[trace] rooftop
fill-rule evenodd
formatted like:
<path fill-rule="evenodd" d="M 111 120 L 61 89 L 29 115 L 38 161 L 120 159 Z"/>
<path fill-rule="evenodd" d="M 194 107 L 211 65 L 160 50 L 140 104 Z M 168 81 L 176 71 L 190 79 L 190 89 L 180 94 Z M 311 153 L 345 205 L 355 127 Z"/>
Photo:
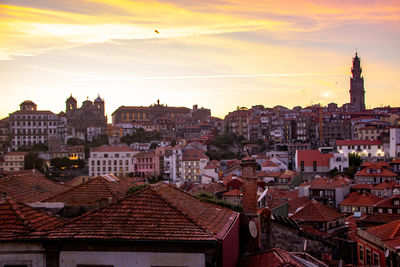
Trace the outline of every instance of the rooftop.
<path fill-rule="evenodd" d="M 192 196 L 164 183 L 157 183 L 138 191 L 118 202 L 102 209 L 85 214 L 61 228 L 51 231 L 47 237 L 51 239 L 66 239 L 73 238 L 78 239 L 139 240 L 160 240 L 183 241 L 215 241 L 224 237 L 238 218 L 239 214 L 231 210 L 210 203 L 202 202 Z"/>

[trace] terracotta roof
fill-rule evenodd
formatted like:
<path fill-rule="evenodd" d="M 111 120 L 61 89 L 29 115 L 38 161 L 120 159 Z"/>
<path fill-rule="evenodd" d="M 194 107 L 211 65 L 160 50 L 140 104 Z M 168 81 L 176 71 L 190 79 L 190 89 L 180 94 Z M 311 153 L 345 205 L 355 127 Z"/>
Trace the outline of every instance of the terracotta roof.
<path fill-rule="evenodd" d="M 196 161 L 202 159 L 208 159 L 208 158 L 204 153 L 204 152 L 200 150 L 190 149 L 192 150 L 187 150 L 183 152 L 182 159 L 182 161 Z"/>
<path fill-rule="evenodd" d="M 222 196 L 239 196 L 243 194 L 243 192 L 237 189 L 233 189 L 229 191 L 222 194 Z"/>
<path fill-rule="evenodd" d="M 370 166 L 365 168 L 359 171 L 354 175 L 357 176 L 369 176 L 386 177 L 397 177 L 397 174 L 385 168 L 379 166 L 373 165 Z M 369 173 L 366 171 L 370 169 L 377 169 L 381 170 L 381 173 Z"/>
<path fill-rule="evenodd" d="M 53 112 L 44 110 L 20 110 L 18 111 L 17 111 L 11 114 L 11 115 L 18 114 L 41 114 L 56 115 Z"/>
<path fill-rule="evenodd" d="M 261 166 L 264 167 L 279 167 L 279 166 L 270 160 L 266 160 L 268 161 L 264 161 Z"/>
<path fill-rule="evenodd" d="M 132 148 L 127 146 L 99 146 L 101 147 L 92 148 L 91 152 L 132 152 L 136 150 Z"/>
<path fill-rule="evenodd" d="M 302 267 L 307 266 L 308 261 L 301 261 L 289 252 L 282 250 L 278 248 L 272 248 L 272 249 L 254 254 L 247 255 L 240 259 L 240 266 L 249 267 L 273 266 L 281 266 Z"/>
<path fill-rule="evenodd" d="M 199 186 L 192 189 L 191 189 L 189 193 L 193 195 L 199 192 L 203 192 L 210 193 L 214 194 L 227 191 L 227 189 L 223 183 L 215 182 L 207 184 L 200 184 Z"/>
<path fill-rule="evenodd" d="M 10 175 L 0 179 L 0 192 L 6 192 L 9 196 L 18 201 L 26 203 L 37 202 L 43 200 L 61 193 L 69 189 L 70 186 L 63 185 L 48 179 L 39 172 L 35 170 L 29 170 L 28 172 L 24 171 L 14 175 Z"/>
<path fill-rule="evenodd" d="M 389 163 L 392 164 L 400 164 L 400 159 L 397 158 L 395 159 L 391 162 Z"/>
<path fill-rule="evenodd" d="M 21 238 L 34 231 L 47 231 L 63 224 L 64 220 L 49 213 L 40 211 L 20 202 L 16 202 L 10 197 L 6 196 L 4 199 L 0 200 L 0 240 L 9 240 L 19 238 Z"/>
<path fill-rule="evenodd" d="M 304 161 L 304 166 L 311 167 L 313 166 L 313 162 L 316 161 L 318 167 L 319 166 L 329 166 L 329 159 L 333 157 L 333 154 L 326 154 L 322 153 L 318 150 L 297 150 L 297 158 L 298 162 Z"/>
<path fill-rule="evenodd" d="M 366 232 L 379 238 L 382 240 L 389 240 L 400 237 L 400 220 L 398 220 L 386 224 L 373 227 L 367 230 L 366 231 Z"/>
<path fill-rule="evenodd" d="M 297 221 L 321 222 L 325 222 L 334 220 L 339 218 L 344 217 L 344 214 L 340 213 L 333 209 L 314 200 L 313 200 L 308 203 L 305 206 L 292 216 L 290 218 Z"/>
<path fill-rule="evenodd" d="M 376 185 L 371 189 L 376 190 L 378 190 L 393 189 L 398 186 L 399 186 L 399 184 L 395 182 L 391 181 L 385 181 L 381 183 Z"/>
<path fill-rule="evenodd" d="M 371 184 L 355 184 L 351 186 L 351 189 L 372 189 L 373 187 L 373 185 Z"/>
<path fill-rule="evenodd" d="M 350 146 L 367 145 L 382 145 L 382 142 L 379 140 L 336 140 L 336 145 L 339 146 Z"/>
<path fill-rule="evenodd" d="M 164 183 L 157 183 L 136 192 L 117 203 L 96 211 L 90 212 L 79 217 L 63 227 L 52 231 L 46 238 L 53 239 L 89 239 L 159 240 L 202 241 L 213 241 L 223 238 L 238 218 L 239 214 L 229 209 L 212 204 L 200 201 L 190 195 Z"/>
<path fill-rule="evenodd" d="M 383 161 L 378 161 L 380 162 L 366 162 L 360 165 L 363 167 L 376 166 L 380 167 L 384 167 L 391 168 L 391 166 L 387 163 Z"/>
<path fill-rule="evenodd" d="M 366 223 L 380 224 L 384 224 L 398 220 L 400 220 L 400 214 L 389 214 L 383 213 L 379 214 L 370 214 L 366 216 L 366 217 L 361 220 Z"/>
<path fill-rule="evenodd" d="M 381 208 L 385 207 L 390 208 L 400 208 L 400 205 L 395 205 L 391 203 L 394 202 L 396 200 L 400 202 L 400 196 L 396 195 L 393 196 L 388 198 L 386 198 L 384 199 L 374 205 L 374 207 Z"/>
<path fill-rule="evenodd" d="M 354 206 L 371 207 L 383 199 L 379 197 L 367 192 L 362 194 L 359 194 L 355 192 L 351 192 L 353 193 L 348 194 L 346 198 L 339 204 L 342 206 Z"/>
<path fill-rule="evenodd" d="M 310 189 L 331 189 L 340 188 L 345 186 L 350 185 L 350 181 L 345 178 L 316 178 L 311 184 Z"/>
<path fill-rule="evenodd" d="M 115 201 L 115 200 L 123 198 L 128 190 L 134 185 L 131 181 L 124 179 L 119 179 L 113 182 L 99 176 L 85 183 L 76 186 L 56 196 L 43 200 L 43 202 L 62 202 L 69 206 L 76 205 L 81 206 L 99 206 L 100 200 L 104 199 L 111 198 Z"/>
<path fill-rule="evenodd" d="M 155 152 L 141 152 L 139 153 L 134 155 L 134 158 L 153 158 L 155 156 Z"/>
<path fill-rule="evenodd" d="M 298 209 L 303 207 L 312 200 L 307 196 L 303 196 L 305 197 L 300 197 L 289 199 L 288 200 L 288 213 L 290 214 L 294 214 Z"/>

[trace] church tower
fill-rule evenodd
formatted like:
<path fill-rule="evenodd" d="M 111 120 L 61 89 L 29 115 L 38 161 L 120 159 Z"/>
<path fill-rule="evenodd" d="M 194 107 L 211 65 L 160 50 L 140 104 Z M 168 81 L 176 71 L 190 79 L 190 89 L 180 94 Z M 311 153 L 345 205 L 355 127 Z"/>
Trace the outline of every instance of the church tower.
<path fill-rule="evenodd" d="M 358 56 L 357 51 L 354 58 L 353 57 L 352 76 L 350 80 L 350 104 L 352 111 L 361 111 L 365 110 L 365 100 L 364 81 L 362 75 L 361 77 L 362 69 L 360 65 L 360 59 Z"/>

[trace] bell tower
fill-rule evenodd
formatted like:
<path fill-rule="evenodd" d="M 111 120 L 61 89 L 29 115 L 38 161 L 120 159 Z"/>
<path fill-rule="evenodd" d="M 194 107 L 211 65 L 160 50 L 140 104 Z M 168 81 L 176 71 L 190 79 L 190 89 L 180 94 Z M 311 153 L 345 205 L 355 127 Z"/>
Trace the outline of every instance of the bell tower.
<path fill-rule="evenodd" d="M 361 111 L 365 110 L 365 98 L 364 81 L 362 75 L 361 77 L 362 69 L 360 65 L 360 59 L 358 56 L 357 51 L 353 60 L 352 72 L 352 76 L 350 79 L 350 104 L 352 111 Z"/>

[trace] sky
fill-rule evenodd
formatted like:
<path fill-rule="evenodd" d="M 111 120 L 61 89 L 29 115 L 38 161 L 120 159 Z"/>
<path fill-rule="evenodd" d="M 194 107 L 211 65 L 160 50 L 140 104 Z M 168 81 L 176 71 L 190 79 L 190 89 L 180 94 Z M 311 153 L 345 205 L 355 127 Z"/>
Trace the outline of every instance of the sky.
<path fill-rule="evenodd" d="M 147 106 L 159 101 L 170 106 L 203 107 L 210 108 L 213 116 L 222 117 L 239 107 L 249 107 L 260 104 L 269 107 L 281 105 L 289 108 L 319 103 L 323 105 L 334 102 L 340 105 L 349 102 L 350 76 L 352 57 L 358 52 L 363 70 L 367 107 L 399 106 L 400 92 L 400 1 L 366 0 L 343 1 L 339 0 L 270 1 L 250 0 L 171 0 L 149 1 L 111 0 L 0 0 L 0 119 L 19 109 L 19 104 L 25 100 L 33 100 L 40 110 L 50 110 L 57 113 L 65 109 L 65 100 L 72 94 L 80 104 L 87 99 L 94 100 L 98 95 L 105 100 L 107 117 L 120 106 Z"/>

